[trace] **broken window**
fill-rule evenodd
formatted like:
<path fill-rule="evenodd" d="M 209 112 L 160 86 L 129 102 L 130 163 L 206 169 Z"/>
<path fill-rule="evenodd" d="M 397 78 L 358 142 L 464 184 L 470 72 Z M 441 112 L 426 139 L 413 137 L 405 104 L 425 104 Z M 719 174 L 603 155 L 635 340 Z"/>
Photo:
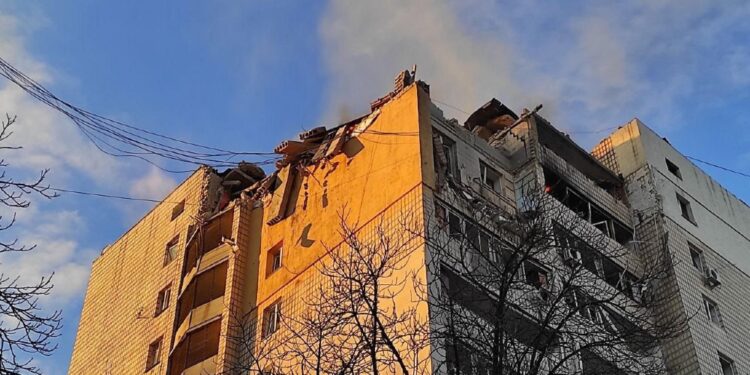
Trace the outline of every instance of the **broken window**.
<path fill-rule="evenodd" d="M 705 311 L 709 320 L 710 321 L 723 327 L 723 321 L 719 309 L 718 304 L 707 297 L 703 296 Z"/>
<path fill-rule="evenodd" d="M 543 268 L 535 263 L 531 262 L 525 262 L 524 266 L 525 274 L 525 279 L 527 283 L 533 286 L 538 289 L 548 289 L 548 272 Z"/>
<path fill-rule="evenodd" d="M 160 337 L 149 345 L 146 363 L 145 372 L 151 369 L 160 363 L 161 355 L 162 342 L 162 338 Z"/>
<path fill-rule="evenodd" d="M 501 174 L 497 171 L 480 160 L 480 180 L 483 185 L 488 188 L 497 193 L 501 194 L 502 192 Z"/>
<path fill-rule="evenodd" d="M 263 316 L 263 338 L 268 337 L 274 333 L 279 329 L 281 317 L 281 302 L 282 301 L 278 300 L 264 309 Z"/>
<path fill-rule="evenodd" d="M 460 238 L 463 236 L 463 230 L 462 221 L 460 217 L 452 212 L 449 212 L 448 217 L 449 234 L 451 237 Z"/>
<path fill-rule="evenodd" d="M 703 274 L 705 268 L 704 263 L 703 255 L 702 251 L 692 244 L 693 243 L 688 242 L 688 245 L 693 266 L 697 269 Z"/>
<path fill-rule="evenodd" d="M 678 193 L 676 193 L 677 200 L 680 206 L 682 217 L 686 219 L 692 223 L 697 225 L 694 218 L 690 202 L 685 198 Z"/>
<path fill-rule="evenodd" d="M 164 257 L 163 266 L 165 266 L 175 259 L 176 259 L 178 253 L 178 249 L 179 237 L 177 236 L 169 241 L 166 246 L 165 251 Z"/>
<path fill-rule="evenodd" d="M 182 200 L 173 207 L 171 215 L 171 220 L 173 220 L 177 218 L 184 210 L 185 204 L 185 200 Z"/>
<path fill-rule="evenodd" d="M 721 375 L 737 375 L 736 369 L 734 363 L 734 361 L 730 359 L 726 356 L 720 353 L 718 353 L 720 365 L 721 367 Z"/>
<path fill-rule="evenodd" d="M 283 248 L 282 244 L 278 244 L 268 251 L 266 262 L 267 262 L 266 277 L 270 276 L 274 272 L 282 267 Z"/>
<path fill-rule="evenodd" d="M 682 178 L 680 170 L 678 166 L 670 161 L 670 160 L 665 158 L 666 165 L 669 172 L 676 176 L 678 179 L 682 180 Z"/>
<path fill-rule="evenodd" d="M 154 316 L 158 316 L 168 308 L 170 302 L 171 292 L 171 284 L 170 284 L 159 292 L 157 296 L 156 308 Z"/>
<path fill-rule="evenodd" d="M 446 172 L 452 177 L 460 181 L 460 172 L 459 168 L 455 141 L 436 130 L 433 129 L 439 140 L 441 149 L 439 150 L 445 158 L 446 166 L 442 167 L 439 166 L 438 157 L 436 154 L 436 165 L 441 171 L 443 167 L 447 168 Z"/>
<path fill-rule="evenodd" d="M 589 222 L 607 236 L 613 239 L 619 243 L 625 245 L 632 241 L 633 236 L 632 231 L 625 225 L 608 214 L 606 210 L 600 208 L 591 202 L 581 194 L 566 184 L 566 182 L 553 172 L 544 167 L 545 185 L 545 192 L 551 195 L 574 212 L 581 218 Z"/>

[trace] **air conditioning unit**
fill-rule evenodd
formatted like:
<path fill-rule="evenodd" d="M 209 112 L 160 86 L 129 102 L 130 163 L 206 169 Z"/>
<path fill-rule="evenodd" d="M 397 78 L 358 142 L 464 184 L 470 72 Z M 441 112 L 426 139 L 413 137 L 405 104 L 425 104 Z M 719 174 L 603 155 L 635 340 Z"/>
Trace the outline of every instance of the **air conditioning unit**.
<path fill-rule="evenodd" d="M 565 262 L 571 265 L 572 266 L 576 266 L 581 264 L 581 254 L 579 250 L 568 248 L 564 248 L 563 251 L 563 255 Z"/>
<path fill-rule="evenodd" d="M 721 280 L 718 271 L 714 268 L 710 268 L 710 267 L 706 269 L 705 281 L 707 285 L 711 287 L 715 287 L 721 285 Z"/>

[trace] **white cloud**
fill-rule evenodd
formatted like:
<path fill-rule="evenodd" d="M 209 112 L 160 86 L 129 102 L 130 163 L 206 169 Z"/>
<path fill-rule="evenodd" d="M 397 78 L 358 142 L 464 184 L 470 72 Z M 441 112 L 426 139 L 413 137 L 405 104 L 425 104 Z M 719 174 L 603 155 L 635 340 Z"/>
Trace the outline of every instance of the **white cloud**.
<path fill-rule="evenodd" d="M 333 0 L 321 23 L 324 52 L 331 80 L 328 95 L 328 109 L 326 113 L 327 120 L 335 120 L 340 108 L 356 108 L 358 112 L 366 110 L 367 103 L 391 90 L 393 78 L 399 71 L 418 64 L 417 76 L 432 85 L 432 96 L 460 108 L 474 109 L 496 95 L 520 99 L 526 96 L 512 75 L 513 51 L 508 45 L 492 37 L 470 34 L 455 15 L 453 8 L 444 2 L 424 0 L 409 1 L 389 0 L 374 2 L 353 2 L 342 0 Z M 466 115 L 451 112 L 450 115 L 460 117 Z"/>
<path fill-rule="evenodd" d="M 50 212 L 38 211 L 33 225 L 23 225 L 17 232 L 18 236 L 24 244 L 37 245 L 33 251 L 20 253 L 5 253 L 0 256 L 0 263 L 8 276 L 18 275 L 22 283 L 30 284 L 38 281 L 42 278 L 54 273 L 53 281 L 55 286 L 51 295 L 43 301 L 54 308 L 60 308 L 73 298 L 79 297 L 86 284 L 91 262 L 97 252 L 91 249 L 82 249 L 74 238 L 78 234 L 83 232 L 85 228 L 84 222 L 77 211 L 63 211 Z"/>
<path fill-rule="evenodd" d="M 164 198 L 168 193 L 172 191 L 177 184 L 175 180 L 162 171 L 157 168 L 152 166 L 146 174 L 134 180 L 130 189 L 131 196 L 142 198 L 160 200 Z"/>
<path fill-rule="evenodd" d="M 470 112 L 492 97 L 496 97 L 516 110 L 544 103 L 543 115 L 565 130 L 590 130 L 618 126 L 636 115 L 658 129 L 675 129 L 684 123 L 679 103 L 697 92 L 710 93 L 725 89 L 724 83 L 745 84 L 747 53 L 720 40 L 732 37 L 730 29 L 739 35 L 750 31 L 745 20 L 750 13 L 750 5 L 742 2 L 681 1 L 667 0 L 602 5 L 585 1 L 566 2 L 562 5 L 536 0 L 512 3 L 483 0 L 460 1 L 442 0 L 359 2 L 332 0 L 320 25 L 325 57 L 331 81 L 328 96 L 327 121 L 342 107 L 365 109 L 366 103 L 390 90 L 393 75 L 414 63 L 419 65 L 418 77 L 431 84 L 433 97 Z M 729 78 L 721 82 L 706 76 L 709 71 Z M 441 106 L 450 115 L 462 119 L 464 115 Z"/>

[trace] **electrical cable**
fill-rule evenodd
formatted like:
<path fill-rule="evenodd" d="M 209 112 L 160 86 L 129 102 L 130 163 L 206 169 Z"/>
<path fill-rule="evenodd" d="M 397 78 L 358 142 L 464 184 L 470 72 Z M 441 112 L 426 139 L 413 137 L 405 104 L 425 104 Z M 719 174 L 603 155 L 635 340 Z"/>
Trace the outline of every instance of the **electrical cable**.
<path fill-rule="evenodd" d="M 65 193 L 80 194 L 78 195 L 93 196 L 103 198 L 107 198 L 123 200 L 134 201 L 140 201 L 156 203 L 173 203 L 178 204 L 183 202 L 163 200 L 159 200 L 146 198 L 140 198 L 124 196 L 101 193 L 89 192 L 77 190 L 59 188 L 49 187 L 46 189 L 48 190 Z M 185 204 L 194 205 L 198 205 L 197 203 L 193 203 L 185 202 Z"/>
<path fill-rule="evenodd" d="M 276 155 L 272 152 L 237 152 L 204 145 L 179 139 L 137 127 L 93 113 L 69 103 L 59 98 L 44 87 L 14 67 L 0 57 L 0 74 L 18 86 L 31 96 L 53 109 L 68 117 L 91 142 L 101 151 L 114 157 L 134 157 L 145 161 L 171 173 L 184 173 L 190 171 L 178 171 L 166 169 L 154 162 L 153 158 L 160 158 L 169 161 L 195 165 L 206 165 L 214 167 L 230 167 L 236 165 L 227 161 L 236 156 L 253 156 Z M 268 159 L 262 163 L 269 163 Z"/>
<path fill-rule="evenodd" d="M 750 174 L 738 171 L 709 162 L 685 155 L 685 157 L 691 160 L 710 166 L 716 168 L 745 177 L 750 177 Z"/>

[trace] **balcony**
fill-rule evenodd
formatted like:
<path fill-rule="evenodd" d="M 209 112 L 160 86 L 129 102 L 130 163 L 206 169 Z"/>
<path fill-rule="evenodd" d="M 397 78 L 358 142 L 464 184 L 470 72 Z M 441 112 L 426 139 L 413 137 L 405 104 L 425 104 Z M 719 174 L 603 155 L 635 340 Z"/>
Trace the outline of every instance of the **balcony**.
<path fill-rule="evenodd" d="M 214 374 L 216 369 L 216 358 L 218 353 L 221 328 L 221 319 L 219 318 L 192 329 L 178 342 L 170 355 L 170 366 L 169 375 Z"/>
<path fill-rule="evenodd" d="M 224 243 L 223 239 L 227 239 L 232 238 L 233 222 L 233 210 L 230 209 L 213 217 L 204 225 L 195 232 L 188 240 L 186 256 L 183 276 L 187 275 L 201 263 L 205 264 L 204 255 L 219 247 Z"/>
<path fill-rule="evenodd" d="M 178 298 L 179 308 L 178 306 L 177 321 L 181 329 L 185 323 L 189 327 L 199 323 L 214 316 L 207 313 L 216 310 L 203 305 L 218 304 L 218 314 L 221 314 L 221 306 L 223 306 L 223 297 L 225 292 L 228 266 L 228 261 L 224 261 L 197 274 L 190 280 Z M 195 320 L 202 316 L 204 319 Z"/>

